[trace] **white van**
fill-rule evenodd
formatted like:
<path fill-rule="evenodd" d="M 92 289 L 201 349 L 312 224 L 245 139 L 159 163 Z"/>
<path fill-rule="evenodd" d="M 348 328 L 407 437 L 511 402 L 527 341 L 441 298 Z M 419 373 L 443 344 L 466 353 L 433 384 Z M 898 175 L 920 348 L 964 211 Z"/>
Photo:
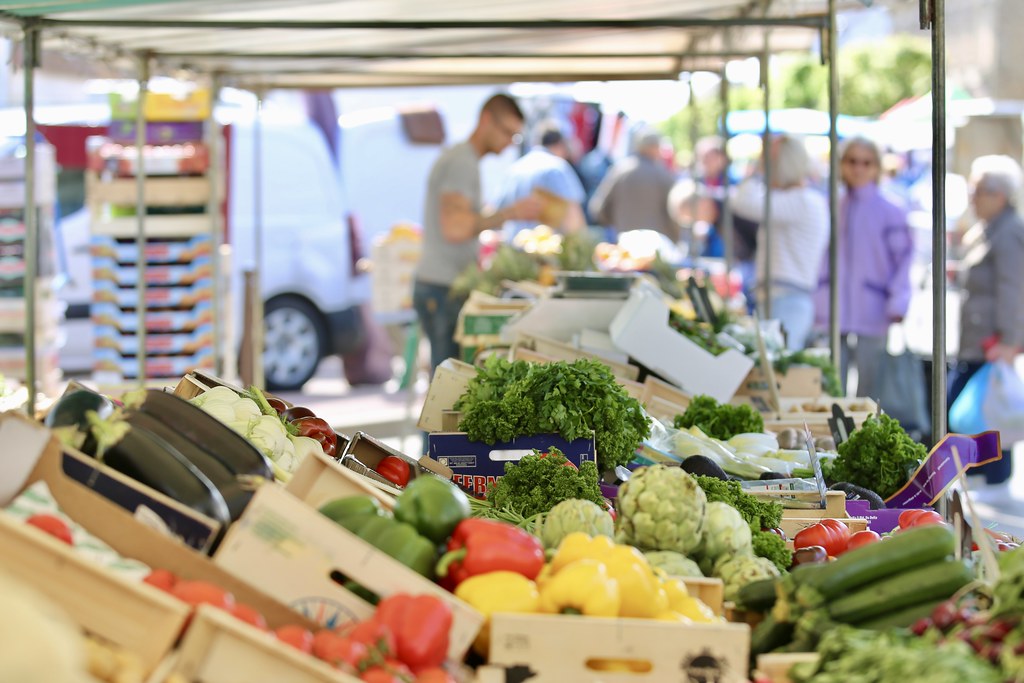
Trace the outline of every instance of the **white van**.
<path fill-rule="evenodd" d="M 261 276 L 265 321 L 264 371 L 267 388 L 278 390 L 299 389 L 315 372 L 322 357 L 352 351 L 362 340 L 362 325 L 358 307 L 370 299 L 369 277 L 356 271 L 355 262 L 360 255 L 352 250 L 356 227 L 348 211 L 341 178 L 319 129 L 305 120 L 263 121 L 262 126 L 262 261 Z M 226 238 L 233 248 L 230 282 L 234 330 L 242 331 L 243 272 L 256 264 L 255 162 L 252 124 L 235 124 L 227 126 L 227 203 Z M 57 231 L 66 283 L 58 295 L 68 303 L 69 342 L 60 359 L 65 370 L 88 371 L 92 364 L 92 326 L 88 316 L 92 293 L 88 210 L 84 208 L 63 218 Z"/>

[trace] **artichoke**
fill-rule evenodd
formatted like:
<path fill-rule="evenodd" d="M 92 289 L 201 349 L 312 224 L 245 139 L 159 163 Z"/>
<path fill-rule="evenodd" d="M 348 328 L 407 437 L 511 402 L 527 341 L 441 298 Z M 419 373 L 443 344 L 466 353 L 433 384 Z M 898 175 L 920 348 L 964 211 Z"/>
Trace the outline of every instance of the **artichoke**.
<path fill-rule="evenodd" d="M 620 486 L 617 499 L 618 520 L 617 539 L 624 543 L 636 546 L 644 550 L 668 550 L 688 554 L 699 546 L 702 538 L 707 504 L 706 495 L 694 478 L 680 468 L 657 464 L 636 469 L 629 480 Z"/>
<path fill-rule="evenodd" d="M 715 574 L 724 582 L 724 600 L 733 602 L 737 600 L 741 588 L 746 585 L 755 581 L 780 576 L 778 568 L 768 559 L 751 555 L 739 555 L 726 560 L 724 555 L 721 561 L 715 565 Z"/>
<path fill-rule="evenodd" d="M 698 578 L 704 576 L 696 562 L 680 553 L 669 551 L 649 551 L 644 554 L 652 568 L 660 569 L 670 576 L 679 578 L 694 577 Z"/>
<path fill-rule="evenodd" d="M 550 549 L 557 548 L 564 537 L 574 532 L 582 532 L 590 536 L 604 535 L 610 537 L 614 536 L 614 525 L 610 514 L 591 500 L 569 499 L 556 504 L 544 517 L 540 532 L 540 537 L 544 547 Z"/>
<path fill-rule="evenodd" d="M 735 508 L 725 502 L 712 502 L 708 504 L 703 536 L 703 541 L 700 553 L 705 560 L 712 564 L 723 556 L 752 555 L 752 533 L 749 525 Z"/>

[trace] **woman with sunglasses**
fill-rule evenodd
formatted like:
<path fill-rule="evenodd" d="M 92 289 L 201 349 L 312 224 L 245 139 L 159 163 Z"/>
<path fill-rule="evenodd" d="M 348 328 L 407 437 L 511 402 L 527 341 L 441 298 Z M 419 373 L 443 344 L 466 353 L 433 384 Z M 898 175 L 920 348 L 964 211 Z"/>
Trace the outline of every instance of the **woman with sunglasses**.
<path fill-rule="evenodd" d="M 845 142 L 840 159 L 841 178 L 845 191 L 841 201 L 837 269 L 836 276 L 839 295 L 839 328 L 841 335 L 841 378 L 845 392 L 850 362 L 857 368 L 857 396 L 876 398 L 881 362 L 886 353 L 887 337 L 890 325 L 902 322 L 907 312 L 911 296 L 910 271 L 913 254 L 913 242 L 905 211 L 878 187 L 882 171 L 880 150 L 874 142 L 862 137 L 854 137 Z M 816 302 L 816 317 L 819 325 L 826 328 L 829 320 L 829 261 L 827 253 L 821 269 Z"/>

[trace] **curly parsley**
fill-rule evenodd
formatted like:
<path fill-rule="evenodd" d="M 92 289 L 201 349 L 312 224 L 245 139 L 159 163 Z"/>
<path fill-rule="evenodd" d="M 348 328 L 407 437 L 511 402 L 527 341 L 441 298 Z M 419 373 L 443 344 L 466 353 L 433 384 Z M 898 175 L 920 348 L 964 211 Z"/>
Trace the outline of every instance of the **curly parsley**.
<path fill-rule="evenodd" d="M 588 500 L 604 507 L 604 499 L 601 493 L 596 464 L 584 461 L 577 470 L 557 448 L 551 448 L 547 454 L 535 451 L 533 455 L 526 455 L 517 462 L 506 463 L 504 475 L 491 485 L 487 493 L 487 499 L 495 509 L 511 511 L 525 518 L 548 511 L 558 503 L 570 499 Z"/>
<path fill-rule="evenodd" d="M 697 425 L 706 435 L 725 441 L 740 433 L 758 433 L 764 431 L 764 424 L 762 416 L 748 405 L 719 404 L 714 398 L 706 395 L 696 395 L 683 414 L 675 416 L 673 426 L 678 429 Z"/>
<path fill-rule="evenodd" d="M 630 396 L 618 382 L 604 363 L 589 359 L 579 359 L 571 363 L 560 362 L 535 364 L 492 357 L 471 381 L 454 408 L 463 412 L 459 427 L 472 439 L 490 444 L 533 434 L 556 433 L 568 441 L 588 437 L 594 432 L 600 471 L 607 471 L 631 461 L 637 448 L 650 434 L 650 422 L 638 401 Z"/>
<path fill-rule="evenodd" d="M 860 427 L 851 433 L 849 439 L 838 446 L 838 456 L 833 461 L 830 476 L 835 481 L 852 483 L 874 491 L 884 499 L 890 497 L 906 484 L 913 472 L 927 456 L 927 450 L 924 445 L 914 442 L 896 419 L 884 414 L 877 417 L 869 416 Z"/>

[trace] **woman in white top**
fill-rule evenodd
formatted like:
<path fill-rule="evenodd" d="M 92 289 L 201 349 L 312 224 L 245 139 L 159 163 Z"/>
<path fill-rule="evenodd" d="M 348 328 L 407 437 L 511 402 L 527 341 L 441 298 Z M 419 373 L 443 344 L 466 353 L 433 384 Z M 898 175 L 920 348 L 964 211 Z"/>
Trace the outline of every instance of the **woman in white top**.
<path fill-rule="evenodd" d="M 770 259 L 771 291 L 770 316 L 780 321 L 786 334 L 788 350 L 804 349 L 814 321 L 814 306 L 813 295 L 818 285 L 819 269 L 829 236 L 829 214 L 826 198 L 810 185 L 811 161 L 801 139 L 788 135 L 779 135 L 772 140 L 769 150 L 771 189 L 771 203 L 768 228 L 771 232 L 770 253 L 766 254 L 765 229 L 758 230 L 756 267 L 758 299 L 763 311 L 765 292 L 765 259 Z M 756 174 L 742 182 L 736 189 L 730 206 L 737 215 L 760 223 L 764 227 L 764 202 L 766 190 L 763 178 Z"/>

